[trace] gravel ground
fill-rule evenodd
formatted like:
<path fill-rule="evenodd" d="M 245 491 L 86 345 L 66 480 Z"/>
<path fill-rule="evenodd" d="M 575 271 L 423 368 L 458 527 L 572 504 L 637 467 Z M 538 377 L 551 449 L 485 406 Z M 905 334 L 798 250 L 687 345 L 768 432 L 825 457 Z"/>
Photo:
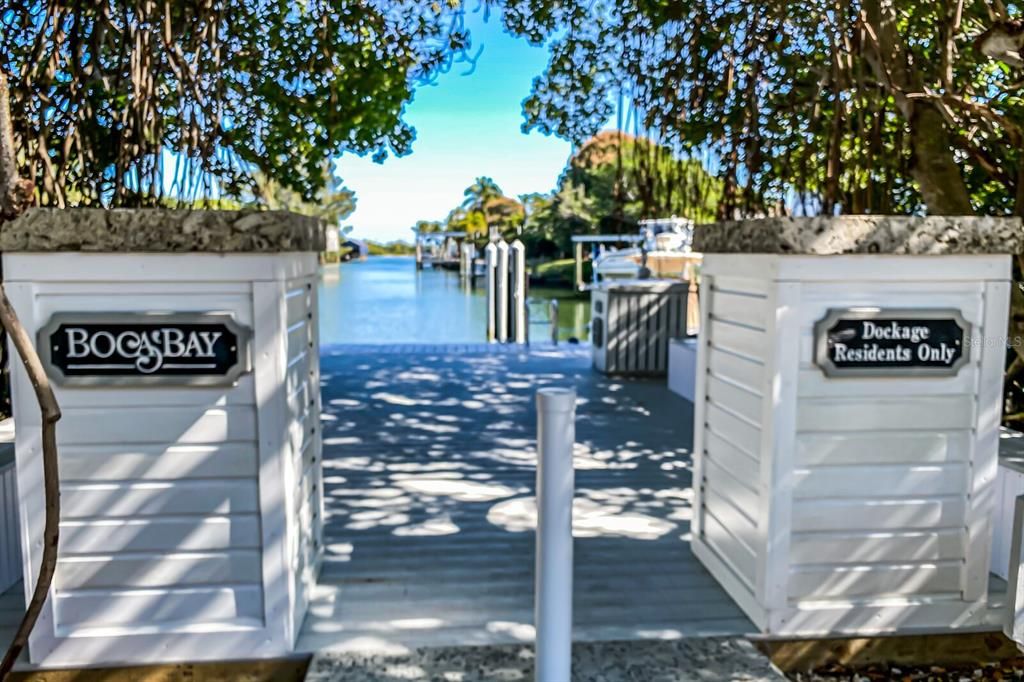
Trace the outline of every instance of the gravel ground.
<path fill-rule="evenodd" d="M 706 682 L 725 680 L 744 682 L 765 682 L 785 679 L 749 641 L 736 638 L 694 638 L 681 640 L 584 643 L 573 644 L 573 681 L 550 680 L 545 682 Z M 320 653 L 312 660 L 306 682 L 501 682 L 532 681 L 534 674 L 533 647 L 524 645 L 433 648 L 416 650 L 401 656 Z"/>
<path fill-rule="evenodd" d="M 819 669 L 809 673 L 790 674 L 790 679 L 800 682 L 875 682 L 893 680 L 904 682 L 969 682 L 995 680 L 1024 680 L 1024 658 L 995 664 L 949 667 L 932 666 L 928 667 L 908 666 L 871 666 L 861 669 L 852 670 L 842 666 L 836 666 Z"/>

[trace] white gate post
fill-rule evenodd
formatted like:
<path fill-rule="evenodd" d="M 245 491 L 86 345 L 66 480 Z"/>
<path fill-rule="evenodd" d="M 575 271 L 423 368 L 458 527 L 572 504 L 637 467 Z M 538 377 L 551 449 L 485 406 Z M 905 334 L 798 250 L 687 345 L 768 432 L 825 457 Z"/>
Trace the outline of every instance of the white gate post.
<path fill-rule="evenodd" d="M 571 672 L 573 555 L 572 508 L 574 489 L 573 449 L 575 438 L 575 390 L 562 388 L 542 388 L 537 391 L 538 429 L 538 451 L 536 485 L 537 523 L 535 575 L 536 682 L 569 681 Z"/>
<path fill-rule="evenodd" d="M 497 341 L 496 310 L 496 303 L 497 297 L 496 286 L 497 246 L 491 241 L 485 248 L 485 292 L 487 311 L 487 339 L 489 343 Z"/>
<path fill-rule="evenodd" d="M 498 342 L 503 343 L 508 340 L 509 296 L 509 248 L 507 242 L 499 241 L 496 245 L 496 269 L 495 276 L 496 284 L 495 291 L 496 291 L 494 304 L 496 319 L 496 337 Z"/>
<path fill-rule="evenodd" d="M 512 340 L 518 344 L 525 344 L 528 340 L 527 305 L 526 296 L 526 254 L 525 245 L 518 239 L 511 244 L 510 249 L 511 268 L 510 275 L 512 310 Z"/>

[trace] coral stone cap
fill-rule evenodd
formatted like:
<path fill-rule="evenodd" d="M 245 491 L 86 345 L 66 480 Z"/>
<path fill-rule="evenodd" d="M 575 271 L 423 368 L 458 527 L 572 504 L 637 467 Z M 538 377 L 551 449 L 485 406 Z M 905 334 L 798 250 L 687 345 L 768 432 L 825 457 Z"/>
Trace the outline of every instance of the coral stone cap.
<path fill-rule="evenodd" d="M 859 216 L 774 218 L 728 221 L 696 226 L 692 249 L 705 253 L 755 253 L 823 255 L 858 254 L 929 255 L 1013 254 L 1024 252 L 1024 224 L 1020 218 L 975 216 L 922 216 Z"/>
<path fill-rule="evenodd" d="M 205 210 L 131 209 L 66 209 L 36 208 L 0 226 L 0 252 L 211 252 L 218 253 L 323 251 L 326 245 L 324 225 L 319 219 L 284 211 L 239 210 L 235 211 Z"/>

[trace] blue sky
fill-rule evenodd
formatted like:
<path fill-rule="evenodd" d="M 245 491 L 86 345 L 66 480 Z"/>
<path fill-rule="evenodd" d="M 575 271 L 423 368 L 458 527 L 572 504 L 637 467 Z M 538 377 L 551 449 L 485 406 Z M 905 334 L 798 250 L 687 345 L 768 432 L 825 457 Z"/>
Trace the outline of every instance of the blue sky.
<path fill-rule="evenodd" d="M 339 160 L 338 173 L 346 185 L 357 194 L 357 209 L 344 223 L 354 225 L 353 236 L 380 241 L 410 240 L 411 228 L 417 220 L 440 220 L 463 199 L 463 191 L 478 176 L 491 176 L 509 196 L 552 189 L 571 152 L 570 143 L 535 132 L 528 135 L 521 134 L 521 102 L 530 92 L 532 78 L 542 72 L 549 58 L 546 48 L 532 46 L 503 32 L 499 17 L 492 15 L 485 24 L 481 13 L 470 13 L 466 20 L 476 49 L 483 44 L 483 51 L 472 74 L 464 75 L 468 66 L 459 64 L 438 79 L 437 84 L 418 87 L 413 101 L 406 106 L 406 119 L 418 132 L 410 155 L 376 164 L 368 157 L 346 155 Z"/>

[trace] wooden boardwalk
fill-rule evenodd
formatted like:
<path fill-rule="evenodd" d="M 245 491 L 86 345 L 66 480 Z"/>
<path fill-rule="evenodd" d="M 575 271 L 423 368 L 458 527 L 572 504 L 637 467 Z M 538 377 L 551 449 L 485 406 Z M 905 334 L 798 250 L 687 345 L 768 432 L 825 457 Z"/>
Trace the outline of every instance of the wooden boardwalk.
<path fill-rule="evenodd" d="M 5 650 L 12 640 L 24 614 L 25 604 L 23 583 L 19 582 L 0 594 L 0 650 Z"/>
<path fill-rule="evenodd" d="M 326 558 L 319 587 L 299 641 L 300 650 L 398 651 L 415 646 L 497 643 L 531 641 L 534 548 L 535 390 L 542 386 L 576 386 L 580 399 L 577 424 L 575 530 L 575 639 L 594 640 L 748 634 L 755 629 L 692 555 L 689 548 L 692 406 L 665 389 L 664 381 L 627 381 L 604 378 L 591 370 L 586 348 L 563 346 L 532 349 L 464 347 L 335 347 L 322 349 L 325 452 Z"/>

